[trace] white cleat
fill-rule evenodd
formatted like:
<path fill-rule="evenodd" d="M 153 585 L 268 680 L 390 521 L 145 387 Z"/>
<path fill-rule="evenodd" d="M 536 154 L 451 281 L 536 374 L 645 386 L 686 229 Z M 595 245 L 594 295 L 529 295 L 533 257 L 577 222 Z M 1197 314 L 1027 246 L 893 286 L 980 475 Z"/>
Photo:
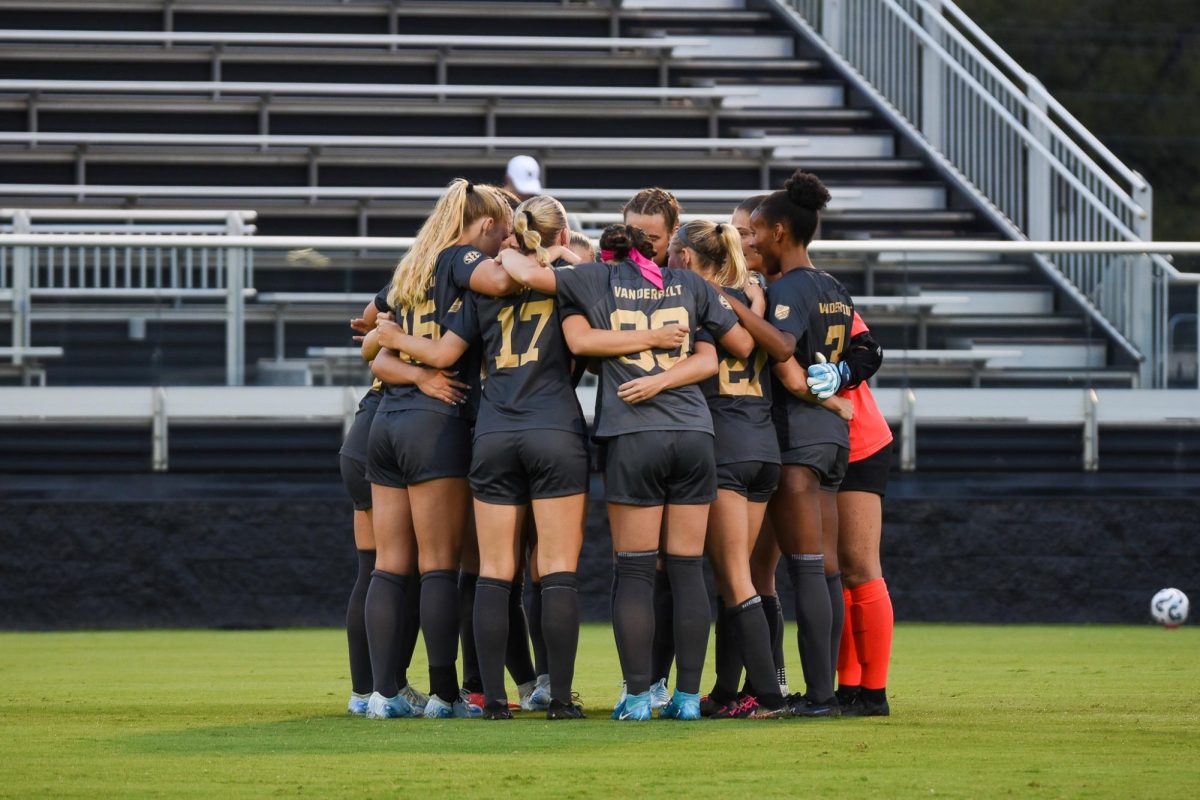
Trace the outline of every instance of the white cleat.
<path fill-rule="evenodd" d="M 552 698 L 550 692 L 549 675 L 539 675 L 536 680 L 519 686 L 520 706 L 524 711 L 544 711 L 548 709 Z"/>
<path fill-rule="evenodd" d="M 370 694 L 361 694 L 352 692 L 347 707 L 347 712 L 352 715 L 361 716 L 365 716 L 367 713 Z"/>
<path fill-rule="evenodd" d="M 371 719 L 384 719 L 410 717 L 416 716 L 415 712 L 406 699 L 399 694 L 391 698 L 386 698 L 377 692 L 373 692 L 368 701 L 366 716 Z"/>
<path fill-rule="evenodd" d="M 424 710 L 424 718 L 429 719 L 462 718 L 482 717 L 483 712 L 482 707 L 458 699 L 451 705 L 435 695 L 430 696 Z"/>
<path fill-rule="evenodd" d="M 651 705 L 652 709 L 660 709 L 665 707 L 671 700 L 671 695 L 666 686 L 666 679 L 663 678 L 650 685 L 651 701 Z"/>
<path fill-rule="evenodd" d="M 421 692 L 411 685 L 411 683 L 407 683 L 399 690 L 399 695 L 405 699 L 413 710 L 415 717 L 423 714 L 429 699 L 429 696 Z"/>

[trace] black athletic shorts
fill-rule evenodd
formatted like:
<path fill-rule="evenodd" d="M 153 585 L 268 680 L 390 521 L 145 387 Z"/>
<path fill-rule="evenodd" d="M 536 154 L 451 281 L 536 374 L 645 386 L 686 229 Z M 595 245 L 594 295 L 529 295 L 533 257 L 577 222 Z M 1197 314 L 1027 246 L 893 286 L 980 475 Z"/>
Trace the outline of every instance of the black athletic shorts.
<path fill-rule="evenodd" d="M 825 491 L 837 491 L 846 473 L 849 451 L 846 447 L 829 443 L 821 443 L 781 451 L 781 460 L 784 465 L 799 465 L 808 467 L 816 473 L 820 481 L 820 488 Z"/>
<path fill-rule="evenodd" d="M 733 463 L 716 465 L 717 488 L 733 491 L 753 502 L 768 502 L 778 487 L 781 469 L 780 465 L 772 462 L 756 461 L 745 461 Z"/>
<path fill-rule="evenodd" d="M 365 477 L 372 483 L 398 488 L 439 478 L 466 477 L 469 472 L 471 453 L 471 424 L 468 420 L 434 412 L 418 410 L 378 412 L 373 422 L 369 439 L 369 458 Z"/>
<path fill-rule="evenodd" d="M 366 479 L 366 466 L 364 462 L 341 455 L 340 460 L 340 470 L 343 483 L 352 500 L 354 509 L 359 512 L 372 509 L 372 498 L 370 482 Z"/>
<path fill-rule="evenodd" d="M 530 501 L 586 493 L 588 489 L 589 467 L 587 447 L 582 434 L 556 430 L 524 430 L 482 434 L 475 439 L 469 481 L 473 496 L 483 502 L 506 505 L 524 505 Z"/>
<path fill-rule="evenodd" d="M 636 432 L 618 435 L 607 440 L 606 490 L 608 502 L 640 506 L 657 506 L 667 504 L 690 505 L 711 503 L 716 497 L 716 473 L 713 435 L 697 431 L 662 430 Z"/>
<path fill-rule="evenodd" d="M 843 480 L 838 490 L 842 492 L 853 491 L 874 493 L 881 497 L 885 495 L 891 463 L 891 444 L 866 458 L 849 463 Z"/>

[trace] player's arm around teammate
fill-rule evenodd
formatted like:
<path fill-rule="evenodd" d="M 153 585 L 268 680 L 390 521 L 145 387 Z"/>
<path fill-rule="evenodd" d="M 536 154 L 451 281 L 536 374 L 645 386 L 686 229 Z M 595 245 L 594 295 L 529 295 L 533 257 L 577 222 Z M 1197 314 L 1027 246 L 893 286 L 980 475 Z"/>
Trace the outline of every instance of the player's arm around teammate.
<path fill-rule="evenodd" d="M 460 699 L 456 662 L 458 649 L 458 571 L 469 506 L 466 478 L 470 463 L 471 397 L 466 404 L 449 405 L 424 395 L 416 387 L 389 385 L 371 430 L 368 476 L 373 484 L 378 559 L 384 555 L 384 539 L 415 540 L 421 597 L 421 624 L 429 660 L 431 696 L 424 713 L 428 717 L 467 716 L 483 713 Z M 511 208 L 497 189 L 457 179 L 449 185 L 395 271 L 387 305 L 405 332 L 432 339 L 441 337 L 443 319 L 462 299 L 478 263 L 498 252 L 511 227 Z M 377 566 L 367 597 L 367 620 L 373 667 L 377 650 L 383 663 L 395 658 L 396 609 L 403 608 L 405 576 Z M 377 687 L 368 714 L 381 717 L 411 715 L 414 709 Z M 478 355 L 472 351 L 451 369 L 469 383 L 479 374 Z M 379 522 L 386 511 L 387 533 Z"/>
<path fill-rule="evenodd" d="M 719 373 L 702 385 L 714 425 L 717 490 L 709 515 L 705 548 L 713 565 L 719 589 L 721 615 L 717 623 L 718 649 L 724 656 L 734 651 L 741 657 L 718 659 L 717 686 L 710 695 L 714 717 L 771 717 L 788 712 L 777 680 L 768 622 L 751 578 L 749 561 L 765 515 L 767 502 L 776 489 L 779 476 L 779 450 L 771 420 L 769 384 L 764 385 L 769 358 L 766 350 L 757 347 L 745 359 L 721 351 Z M 695 271 L 722 292 L 749 305 L 745 289 L 749 280 L 738 234 L 733 225 L 698 220 L 681 226 L 670 245 L 670 265 Z M 738 702 L 737 691 L 742 663 L 758 693 L 758 698 Z"/>
<path fill-rule="evenodd" d="M 567 314 L 583 316 L 592 329 L 644 329 L 676 324 L 688 329 L 688 338 L 678 350 L 641 352 L 635 356 L 603 358 L 600 390 L 604 400 L 596 435 L 608 443 L 606 487 L 619 578 L 614 613 L 614 631 L 628 695 L 614 710 L 615 719 L 636 720 L 650 718 L 651 649 L 654 633 L 653 593 L 655 565 L 660 549 L 666 553 L 667 570 L 674 594 L 674 634 L 679 670 L 675 694 L 662 713 L 670 718 L 699 718 L 699 681 L 709 630 L 708 602 L 701 571 L 707 510 L 716 493 L 711 420 L 701 392 L 695 384 L 664 390 L 636 404 L 621 399 L 620 388 L 640 378 L 665 372 L 694 352 L 694 333 L 699 327 L 736 346 L 742 335 L 731 312 L 721 306 L 715 292 L 698 276 L 683 270 L 661 270 L 648 258 L 653 252 L 639 230 L 622 225 L 607 228 L 600 244 L 608 265 L 590 264 L 559 272 L 557 288 Z M 591 356 L 573 336 L 571 320 L 563 327 L 573 353 Z"/>
<path fill-rule="evenodd" d="M 833 684 L 833 655 L 841 628 L 833 629 L 831 596 L 841 598 L 840 579 L 825 574 L 823 548 L 825 520 L 835 514 L 836 505 L 822 502 L 821 492 L 834 493 L 844 473 L 849 444 L 847 422 L 835 413 L 812 403 L 779 386 L 774 398 L 774 414 L 783 465 L 780 486 L 768 509 L 795 588 L 796 608 L 807 688 L 804 695 L 793 698 L 792 711 L 805 716 L 828 716 L 838 713 Z M 798 172 L 785 183 L 785 189 L 769 195 L 752 214 L 753 248 L 759 252 L 766 272 L 783 274 L 769 289 L 769 322 L 796 338 L 795 359 L 801 367 L 817 362 L 818 352 L 828 361 L 840 361 L 846 349 L 854 307 L 848 293 L 833 277 L 814 268 L 807 250 L 819 222 L 819 213 L 829 201 L 829 192 L 814 175 Z"/>

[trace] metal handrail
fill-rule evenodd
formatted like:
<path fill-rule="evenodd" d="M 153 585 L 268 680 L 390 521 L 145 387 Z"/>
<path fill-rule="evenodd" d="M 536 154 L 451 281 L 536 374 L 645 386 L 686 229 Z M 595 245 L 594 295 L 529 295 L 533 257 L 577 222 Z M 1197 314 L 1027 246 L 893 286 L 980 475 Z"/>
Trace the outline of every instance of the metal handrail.
<path fill-rule="evenodd" d="M 6 132 L 0 132 L 0 144 L 19 144 L 33 146 L 45 144 L 110 145 L 230 146 L 254 148 L 289 147 L 355 148 L 359 147 L 534 150 L 547 149 L 677 150 L 710 150 L 715 149 L 769 151 L 784 147 L 792 148 L 810 146 L 814 137 L 798 136 L 730 137 L 659 137 L 485 136 L 392 136 L 380 135 L 338 136 L 301 134 L 238 134 L 83 132 Z"/>
<path fill-rule="evenodd" d="M 192 81 L 54 80 L 0 79 L 0 92 L 37 92 L 43 94 L 52 92 L 90 94 L 244 94 L 284 96 L 305 95 L 338 96 L 394 96 L 562 98 L 575 99 L 716 99 L 757 95 L 760 91 L 754 86 L 724 86 L 675 87 L 572 86 L 431 84 L 284 82 Z"/>
<path fill-rule="evenodd" d="M 230 385 L 241 384 L 243 373 L 245 296 L 253 288 L 252 253 L 266 249 L 279 251 L 311 248 L 326 254 L 335 252 L 358 253 L 374 251 L 396 256 L 412 246 L 412 237 L 323 237 L 231 235 L 216 234 L 50 233 L 0 233 L 0 288 L 12 288 L 14 345 L 29 344 L 29 305 L 32 289 L 168 289 L 182 299 L 208 298 L 210 293 L 190 290 L 222 289 L 226 298 L 228 350 L 227 374 Z M 1200 254 L 1200 242 L 928 240 L 816 240 L 809 249 L 815 254 L 951 253 L 1047 256 L 1092 255 L 1111 291 L 1137 283 L 1145 273 L 1158 268 L 1152 259 L 1163 253 Z M 1169 354 L 1164 323 L 1162 344 L 1144 356 L 1154 374 L 1165 373 Z M 1195 284 L 1200 307 L 1200 273 L 1177 274 L 1176 281 Z M 1134 314 L 1148 313 L 1135 302 L 1156 303 L 1158 298 L 1125 297 Z M 231 224 L 245 227 L 239 219 L 231 219 Z M 146 252 L 159 254 L 148 260 Z M 140 253 L 132 258 L 121 253 Z M 1164 382 L 1143 384 L 1162 386 Z"/>
<path fill-rule="evenodd" d="M 425 48 L 440 49 L 452 48 L 530 50 L 610 50 L 614 49 L 669 50 L 679 47 L 702 47 L 709 44 L 709 39 L 702 37 L 671 36 L 655 37 L 581 37 L 377 34 L 354 34 L 246 32 L 51 30 L 8 29 L 0 31 L 0 42 L 128 44 L 149 44 L 172 45 L 186 44 L 383 47 Z"/>
<path fill-rule="evenodd" d="M 990 59 L 1001 64 L 1012 74 L 1024 83 L 1027 91 L 1042 91 L 1049 108 L 1065 125 L 1072 135 L 1085 142 L 1103 161 L 1105 166 L 1123 177 L 1134 187 L 1140 189 L 1149 189 L 1149 185 L 1143 176 L 1127 166 L 1053 96 L 1046 92 L 1039 81 L 1022 67 L 965 13 L 951 0 L 940 0 L 941 7 L 956 23 L 969 32 L 986 51 Z M 929 7 L 924 1 L 921 5 Z"/>
<path fill-rule="evenodd" d="M 978 27 L 962 25 L 957 8 L 945 17 L 941 0 L 771 0 L 800 33 L 813 37 L 814 43 L 921 148 L 1011 238 L 1074 240 L 1085 239 L 1147 240 L 1152 238 L 1152 192 L 1145 180 L 1127 167 L 1113 168 L 1111 152 L 1095 148 L 1095 136 L 1070 136 L 1082 127 L 1031 77 L 1008 56 L 996 63 L 999 49 L 990 39 L 980 40 L 986 55 L 959 28 L 975 35 Z M 1086 252 L 1073 251 L 1053 261 L 1038 253 L 1034 259 L 1049 278 L 1124 350 L 1143 364 L 1142 382 L 1162 386 L 1166 380 L 1167 284 L 1184 279 L 1166 259 L 1149 255 L 1150 268 L 1110 269 Z M 1106 161 L 1103 168 L 1083 145 Z M 1023 89 L 1008 76 L 1017 75 Z M 1130 182 L 1125 187 L 1112 176 Z"/>

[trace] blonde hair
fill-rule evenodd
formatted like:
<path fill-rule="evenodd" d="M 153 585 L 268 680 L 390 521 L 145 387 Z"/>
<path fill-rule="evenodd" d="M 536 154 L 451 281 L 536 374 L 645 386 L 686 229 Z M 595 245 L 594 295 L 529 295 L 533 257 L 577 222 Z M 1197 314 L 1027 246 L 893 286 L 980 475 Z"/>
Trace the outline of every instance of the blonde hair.
<path fill-rule="evenodd" d="M 546 243 L 555 244 L 567 225 L 566 211 L 558 200 L 546 195 L 539 195 L 526 200 L 519 205 L 514 212 L 513 230 L 520 248 L 524 253 L 533 254 L 538 263 L 544 266 L 549 266 L 549 255 L 545 247 Z"/>
<path fill-rule="evenodd" d="M 593 261 L 598 259 L 594 242 L 586 235 L 578 231 L 570 230 L 569 247 L 571 249 L 583 258 Z"/>
<path fill-rule="evenodd" d="M 700 266 L 713 272 L 715 282 L 723 287 L 742 289 L 748 280 L 748 271 L 742 250 L 740 234 L 733 225 L 726 223 L 715 223 L 705 220 L 698 220 L 683 224 L 672 239 L 675 246 L 687 247 L 696 253 L 700 261 Z"/>
<path fill-rule="evenodd" d="M 423 302 L 432 283 L 438 255 L 446 248 L 458 242 L 467 228 L 479 219 L 490 218 L 500 221 L 506 220 L 511 212 L 508 203 L 497 187 L 486 185 L 474 185 L 461 177 L 451 182 L 420 229 L 412 246 L 396 267 L 387 301 L 394 308 L 411 307 Z"/>

